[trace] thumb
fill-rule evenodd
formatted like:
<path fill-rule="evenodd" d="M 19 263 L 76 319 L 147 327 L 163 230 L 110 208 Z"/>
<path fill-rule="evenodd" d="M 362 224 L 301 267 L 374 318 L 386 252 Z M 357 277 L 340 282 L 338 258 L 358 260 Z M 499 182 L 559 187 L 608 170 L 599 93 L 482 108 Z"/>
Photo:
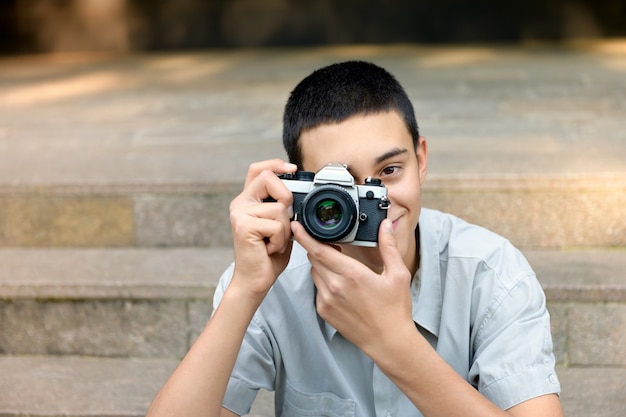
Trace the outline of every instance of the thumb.
<path fill-rule="evenodd" d="M 396 239 L 393 233 L 392 222 L 390 219 L 385 219 L 381 224 L 379 230 L 378 244 L 382 262 L 383 260 L 385 274 L 393 274 L 397 272 L 404 271 L 407 269 L 404 263 L 404 260 L 398 248 Z"/>

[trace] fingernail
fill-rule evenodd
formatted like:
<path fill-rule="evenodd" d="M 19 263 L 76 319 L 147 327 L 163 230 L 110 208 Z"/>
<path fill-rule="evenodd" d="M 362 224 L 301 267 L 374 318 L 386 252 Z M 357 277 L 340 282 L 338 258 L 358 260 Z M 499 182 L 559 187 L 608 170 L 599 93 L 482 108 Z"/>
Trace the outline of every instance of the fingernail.
<path fill-rule="evenodd" d="M 290 219 L 294 217 L 294 212 L 293 207 L 291 204 L 287 209 L 287 213 Z"/>
<path fill-rule="evenodd" d="M 385 224 L 384 226 L 387 232 L 392 233 L 393 231 L 393 225 L 391 220 L 390 219 L 386 219 L 384 220 Z"/>

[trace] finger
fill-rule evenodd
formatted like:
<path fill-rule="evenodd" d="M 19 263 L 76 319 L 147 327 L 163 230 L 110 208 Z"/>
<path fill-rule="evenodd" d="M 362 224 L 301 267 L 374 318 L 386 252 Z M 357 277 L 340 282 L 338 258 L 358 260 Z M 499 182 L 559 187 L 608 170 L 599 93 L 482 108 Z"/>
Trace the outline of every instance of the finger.
<path fill-rule="evenodd" d="M 268 225 L 269 231 L 269 235 L 265 239 L 266 245 L 266 249 L 269 256 L 275 253 L 284 253 L 290 247 L 291 243 L 291 233 L 284 231 L 289 229 L 288 225 L 286 228 L 284 224 L 278 224 L 281 222 L 275 222 L 271 225 Z"/>
<path fill-rule="evenodd" d="M 297 166 L 280 159 L 272 159 L 253 163 L 249 166 L 247 174 L 244 185 L 244 188 L 255 178 L 263 171 L 270 171 L 277 174 L 292 173 L 297 170 Z"/>
<path fill-rule="evenodd" d="M 291 229 L 289 224 L 293 215 L 291 206 L 287 207 L 281 202 L 263 202 L 265 203 L 248 204 L 235 207 L 230 211 L 231 218 L 231 222 L 236 222 L 240 217 L 247 218 L 251 217 L 252 218 L 264 219 L 277 221 L 282 223 L 285 229 L 285 233 L 291 237 Z"/>
<path fill-rule="evenodd" d="M 393 274 L 398 273 L 398 274 L 406 272 L 406 267 L 401 253 L 398 248 L 396 239 L 393 233 L 392 222 L 390 219 L 384 219 L 379 228 L 379 235 L 378 244 L 379 250 L 384 267 L 385 273 Z"/>
<path fill-rule="evenodd" d="M 290 233 L 284 232 L 290 228 L 282 222 L 274 220 L 262 218 L 248 217 L 238 222 L 233 226 L 237 229 L 235 233 L 236 238 L 240 241 L 243 237 L 249 246 L 250 242 L 252 245 L 265 244 L 268 255 L 276 253 L 283 253 L 286 249 L 290 242 Z"/>
<path fill-rule="evenodd" d="M 254 217 L 280 221 L 284 223 L 287 231 L 291 234 L 289 223 L 290 220 L 293 215 L 291 206 L 287 206 L 282 202 L 256 202 L 253 204 L 241 204 L 240 206 L 234 207 L 231 211 L 232 214 L 237 215 L 241 214 Z"/>
<path fill-rule="evenodd" d="M 280 179 L 271 170 L 264 170 L 251 180 L 244 188 L 241 194 L 242 198 L 232 202 L 236 205 L 240 204 L 242 199 L 248 202 L 258 203 L 269 197 L 277 201 L 282 203 L 287 207 L 292 206 L 293 197 L 292 193 Z"/>
<path fill-rule="evenodd" d="M 273 203 L 260 203 L 243 207 L 237 208 L 231 211 L 231 223 L 233 226 L 233 234 L 237 236 L 246 235 L 250 230 L 254 230 L 254 219 L 261 219 L 273 221 L 279 223 L 282 228 L 282 233 L 286 241 L 291 238 L 290 219 L 293 214 L 292 211 L 283 204 L 278 201 Z M 269 238 L 272 236 L 260 230 L 255 234 L 264 238 Z"/>
<path fill-rule="evenodd" d="M 319 264 L 325 268 L 336 273 L 341 273 L 346 266 L 346 256 L 342 254 L 340 250 L 337 250 L 336 246 L 321 242 L 310 236 L 299 222 L 293 221 L 291 224 L 291 230 L 295 239 L 307 252 L 308 256 L 311 261 Z"/>

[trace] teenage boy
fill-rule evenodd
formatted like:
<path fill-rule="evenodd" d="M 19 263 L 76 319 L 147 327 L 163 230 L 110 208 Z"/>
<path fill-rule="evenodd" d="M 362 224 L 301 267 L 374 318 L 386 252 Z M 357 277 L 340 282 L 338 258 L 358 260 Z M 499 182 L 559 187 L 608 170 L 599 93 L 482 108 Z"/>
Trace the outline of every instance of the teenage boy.
<path fill-rule="evenodd" d="M 148 416 L 232 416 L 248 413 L 259 387 L 275 391 L 276 416 L 526 416 L 531 417 L 562 416 L 545 295 L 525 259 L 507 240 L 453 216 L 421 208 L 421 188 L 427 173 L 427 142 L 419 135 L 412 105 L 396 79 L 382 68 L 366 62 L 347 62 L 322 68 L 304 79 L 292 92 L 285 109 L 283 139 L 291 164 L 276 159 L 250 165 L 242 193 L 231 202 L 230 212 L 236 261 L 223 275 L 215 295 L 215 312 L 202 334 L 154 400 Z M 316 172 L 332 162 L 346 165 L 358 185 L 370 176 L 383 180 L 391 205 L 380 227 L 377 247 L 322 243 L 309 236 L 299 222 L 293 221 L 292 194 L 276 175 L 300 170 Z M 276 202 L 262 202 L 270 196 Z"/>

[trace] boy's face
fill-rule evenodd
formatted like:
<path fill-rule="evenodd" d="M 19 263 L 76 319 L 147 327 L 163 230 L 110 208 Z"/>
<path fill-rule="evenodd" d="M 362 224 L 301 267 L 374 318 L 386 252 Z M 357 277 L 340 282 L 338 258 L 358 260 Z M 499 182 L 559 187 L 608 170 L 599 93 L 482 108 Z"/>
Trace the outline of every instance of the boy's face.
<path fill-rule="evenodd" d="M 392 221 L 398 248 L 408 269 L 414 274 L 418 265 L 415 236 L 421 205 L 421 186 L 425 179 L 427 164 L 427 150 L 425 140 L 421 138 L 416 149 L 413 145 L 412 138 L 401 117 L 396 111 L 363 116 L 357 115 L 337 124 L 322 125 L 300 134 L 300 141 L 303 168 L 307 171 L 317 172 L 329 163 L 341 163 L 346 165 L 355 179 L 356 184 L 363 184 L 367 177 L 381 178 L 388 191 L 388 196 L 391 202 L 387 215 Z M 342 244 L 342 252 L 360 261 L 375 271 L 381 272 L 383 264 L 377 249 Z"/>

